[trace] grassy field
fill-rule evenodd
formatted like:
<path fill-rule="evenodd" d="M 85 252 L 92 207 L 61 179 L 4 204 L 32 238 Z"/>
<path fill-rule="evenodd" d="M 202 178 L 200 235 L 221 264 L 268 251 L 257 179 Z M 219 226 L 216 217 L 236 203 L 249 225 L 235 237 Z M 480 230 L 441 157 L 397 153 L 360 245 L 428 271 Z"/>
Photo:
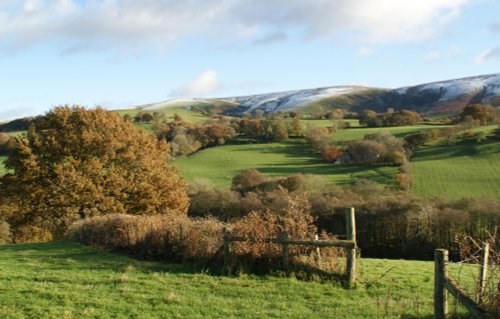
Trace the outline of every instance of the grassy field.
<path fill-rule="evenodd" d="M 345 289 L 337 282 L 306 282 L 291 278 L 248 275 L 232 278 L 207 275 L 201 268 L 189 265 L 142 262 L 123 256 L 69 242 L 10 245 L 0 246 L 0 317 L 5 318 L 299 318 L 432 318 L 433 262 L 367 259 L 359 259 L 359 283 L 356 289 Z"/>
<path fill-rule="evenodd" d="M 319 120 L 315 119 L 301 119 L 300 121 L 302 125 L 306 128 L 309 126 L 330 127 L 332 127 L 333 121 L 334 120 L 327 120 L 323 119 Z M 352 128 L 360 127 L 359 126 L 359 120 L 351 119 L 347 119 L 345 120 L 339 120 L 337 121 L 348 122 Z"/>
<path fill-rule="evenodd" d="M 365 135 L 384 131 L 389 132 L 393 135 L 399 138 L 403 138 L 407 135 L 419 131 L 427 131 L 435 129 L 444 128 L 448 126 L 442 125 L 418 125 L 414 126 L 389 127 L 377 128 L 357 127 L 345 129 L 331 134 L 332 139 L 338 142 L 363 139 Z"/>
<path fill-rule="evenodd" d="M 292 139 L 277 143 L 243 144 L 231 144 L 202 150 L 191 156 L 178 159 L 171 163 L 181 169 L 183 175 L 189 182 L 199 178 L 206 178 L 212 181 L 217 186 L 229 187 L 233 176 L 245 169 L 254 168 L 269 176 L 284 176 L 297 173 L 321 175 L 340 184 L 353 182 L 356 178 L 367 178 L 388 184 L 392 184 L 397 167 L 367 167 L 356 165 L 338 165 L 323 163 L 318 153 L 314 153 L 302 139 Z"/>
<path fill-rule="evenodd" d="M 6 173 L 6 169 L 4 165 L 4 163 L 7 158 L 6 156 L 0 156 L 0 176 L 4 175 Z"/>
<path fill-rule="evenodd" d="M 157 112 L 162 113 L 166 115 L 165 119 L 171 122 L 174 118 L 175 114 L 177 114 L 182 117 L 185 121 L 195 123 L 201 123 L 205 122 L 211 118 L 210 116 L 202 114 L 201 112 L 195 112 L 188 109 L 189 105 L 174 105 L 156 110 L 149 111 L 150 113 Z M 128 114 L 133 116 L 142 111 L 137 109 L 126 109 L 122 110 L 116 110 L 114 111 L 122 116 Z"/>
<path fill-rule="evenodd" d="M 424 196 L 443 196 L 452 198 L 465 197 L 487 197 L 500 198 L 500 142 L 486 141 L 479 143 L 475 141 L 465 140 L 455 145 L 437 146 L 427 146 L 418 150 L 412 159 L 413 190 L 416 194 Z"/>

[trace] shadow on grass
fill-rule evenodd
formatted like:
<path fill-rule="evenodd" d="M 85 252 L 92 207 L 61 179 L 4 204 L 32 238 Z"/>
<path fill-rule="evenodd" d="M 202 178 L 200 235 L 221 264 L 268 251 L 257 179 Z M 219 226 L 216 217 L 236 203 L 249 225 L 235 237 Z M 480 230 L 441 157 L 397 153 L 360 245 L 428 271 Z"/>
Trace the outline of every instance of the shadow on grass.
<path fill-rule="evenodd" d="M 54 241 L 56 242 L 25 244 L 0 245 L 0 254 L 5 253 L 15 254 L 14 259 L 18 259 L 20 263 L 28 257 L 30 262 L 35 262 L 42 268 L 53 270 L 72 268 L 81 271 L 103 269 L 110 269 L 120 271 L 131 264 L 137 270 L 146 273 L 161 272 L 193 274 L 202 272 L 203 267 L 194 264 L 172 263 L 165 263 L 154 261 L 140 260 L 120 253 L 115 251 L 110 251 L 95 247 L 87 246 L 75 242 L 63 241 Z"/>
<path fill-rule="evenodd" d="M 478 142 L 474 140 L 468 139 L 467 140 L 463 140 L 451 145 L 431 146 L 426 146 L 417 150 L 412 158 L 412 161 L 440 160 L 459 157 L 489 155 L 500 153 L 499 141 L 487 140 L 482 142 Z"/>

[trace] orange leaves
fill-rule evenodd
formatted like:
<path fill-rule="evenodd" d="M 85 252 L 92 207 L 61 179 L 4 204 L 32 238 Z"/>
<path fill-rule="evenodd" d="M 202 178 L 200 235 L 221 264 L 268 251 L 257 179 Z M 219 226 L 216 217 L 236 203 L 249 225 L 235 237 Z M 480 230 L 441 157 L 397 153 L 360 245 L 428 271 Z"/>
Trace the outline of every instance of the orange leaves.
<path fill-rule="evenodd" d="M 86 217 L 114 213 L 137 214 L 185 214 L 189 203 L 186 183 L 178 174 L 177 170 L 167 164 L 169 157 L 166 142 L 158 142 L 155 137 L 129 123 L 123 121 L 119 115 L 101 109 L 89 110 L 79 107 L 57 107 L 31 128 L 25 138 L 17 138 L 15 147 L 8 161 L 8 165 L 15 172 L 2 178 L 2 185 L 6 190 L 5 194 L 17 203 L 17 216 L 25 216 L 10 223 L 15 235 L 17 228 L 30 226 L 44 229 L 58 238 L 73 221 Z"/>

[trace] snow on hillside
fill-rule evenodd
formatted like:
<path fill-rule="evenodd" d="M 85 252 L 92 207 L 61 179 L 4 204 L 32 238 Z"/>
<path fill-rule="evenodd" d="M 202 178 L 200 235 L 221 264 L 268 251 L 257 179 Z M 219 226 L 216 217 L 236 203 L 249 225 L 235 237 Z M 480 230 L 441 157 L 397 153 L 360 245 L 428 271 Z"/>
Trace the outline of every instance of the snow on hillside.
<path fill-rule="evenodd" d="M 415 90 L 415 94 L 436 91 L 440 93 L 440 99 L 436 102 L 443 102 L 456 99 L 463 95 L 475 95 L 484 92 L 484 98 L 500 95 L 500 74 L 494 74 L 492 75 L 488 75 L 464 78 L 460 79 L 424 84 L 411 87 L 405 87 L 394 90 L 394 92 L 403 95 L 407 94 L 411 89 Z"/>
<path fill-rule="evenodd" d="M 401 105 L 401 107 L 411 105 L 414 110 L 423 110 L 432 113 L 432 109 L 437 107 L 441 104 L 456 105 L 456 111 L 460 111 L 460 107 L 466 106 L 461 104 L 471 100 L 485 102 L 491 98 L 500 95 L 500 74 L 492 74 L 437 82 L 399 88 L 398 89 L 381 91 L 377 98 L 370 102 L 373 109 L 385 110 L 388 105 Z M 268 112 L 287 111 L 305 106 L 313 102 L 326 98 L 355 93 L 362 95 L 364 91 L 368 92 L 373 88 L 357 86 L 333 86 L 327 87 L 261 94 L 213 99 L 194 98 L 190 99 L 175 99 L 162 102 L 138 106 L 137 108 L 145 110 L 155 110 L 172 107 L 187 107 L 200 103 L 205 103 L 209 104 L 218 101 L 230 102 L 235 104 L 235 108 L 227 111 L 233 115 L 241 115 L 246 112 L 252 112 L 258 109 Z M 353 109 L 367 107 L 364 105 L 349 105 Z M 466 95 L 469 98 L 463 99 Z"/>
<path fill-rule="evenodd" d="M 156 103 L 139 106 L 137 108 L 147 111 L 159 110 L 162 109 L 172 107 L 187 106 L 192 105 L 198 103 L 211 103 L 211 101 L 207 99 L 185 98 L 187 99 L 174 99 Z"/>
<path fill-rule="evenodd" d="M 351 86 L 337 86 L 331 87 L 290 91 L 247 96 L 224 98 L 222 100 L 237 103 L 246 108 L 248 113 L 257 109 L 261 109 L 267 112 L 278 111 L 278 110 L 283 111 L 301 107 L 318 100 L 329 97 L 356 92 L 368 88 Z"/>

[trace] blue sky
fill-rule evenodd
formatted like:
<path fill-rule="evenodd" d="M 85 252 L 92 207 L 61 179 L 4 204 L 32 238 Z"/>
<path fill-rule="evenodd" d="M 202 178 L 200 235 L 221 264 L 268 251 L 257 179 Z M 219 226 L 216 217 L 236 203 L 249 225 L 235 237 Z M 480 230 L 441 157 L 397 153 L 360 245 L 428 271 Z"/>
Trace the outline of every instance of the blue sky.
<path fill-rule="evenodd" d="M 181 0 L 0 0 L 0 120 L 44 113 L 56 104 L 79 104 L 91 107 L 98 105 L 109 108 L 125 107 L 172 98 L 193 97 L 221 97 L 325 86 L 354 84 L 391 88 L 462 77 L 500 72 L 500 2 L 490 0 Z"/>

